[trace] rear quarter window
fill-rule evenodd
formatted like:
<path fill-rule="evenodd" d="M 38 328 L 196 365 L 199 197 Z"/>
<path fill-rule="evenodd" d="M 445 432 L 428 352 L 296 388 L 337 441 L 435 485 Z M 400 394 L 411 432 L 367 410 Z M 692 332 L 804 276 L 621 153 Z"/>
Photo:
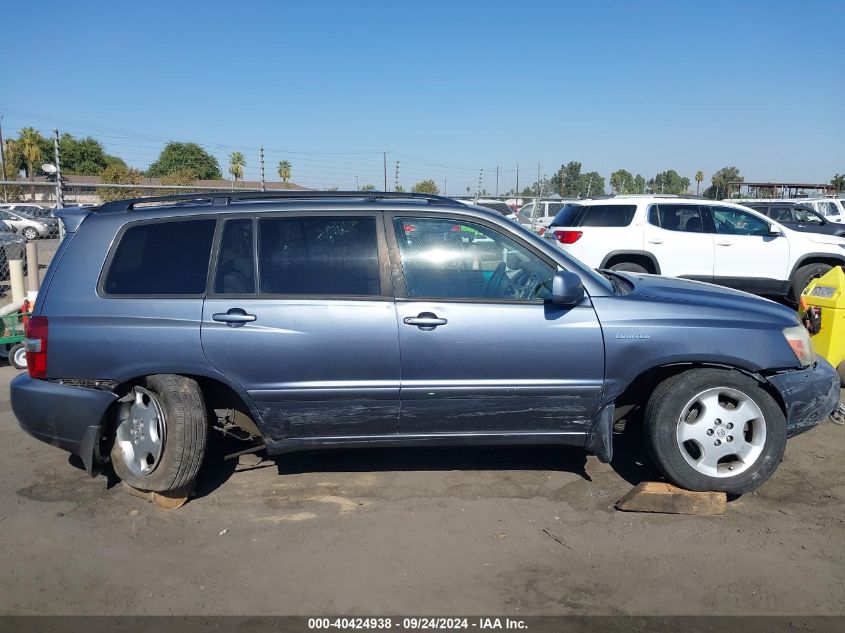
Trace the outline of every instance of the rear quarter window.
<path fill-rule="evenodd" d="M 584 210 L 577 225 L 582 226 L 605 227 L 624 227 L 630 225 L 636 212 L 636 205 L 591 205 L 584 207 Z"/>
<path fill-rule="evenodd" d="M 216 223 L 215 219 L 198 219 L 137 224 L 124 231 L 110 261 L 102 289 L 107 295 L 199 295 L 205 293 L 210 255 Z"/>

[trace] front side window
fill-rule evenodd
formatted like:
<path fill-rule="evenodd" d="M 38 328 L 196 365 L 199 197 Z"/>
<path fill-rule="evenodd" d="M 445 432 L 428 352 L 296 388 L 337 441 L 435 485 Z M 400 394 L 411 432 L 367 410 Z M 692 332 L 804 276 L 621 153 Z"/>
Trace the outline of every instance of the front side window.
<path fill-rule="evenodd" d="M 803 223 L 821 225 L 825 221 L 815 211 L 810 208 L 801 206 L 794 207 L 794 213 L 797 221 Z"/>
<path fill-rule="evenodd" d="M 334 217 L 316 216 L 293 218 L 261 218 L 258 223 L 258 243 L 260 292 L 267 294 L 375 296 L 380 295 L 380 282 L 375 217 Z"/>
<path fill-rule="evenodd" d="M 103 287 L 106 293 L 112 295 L 199 295 L 205 292 L 208 272 L 209 258 L 216 222 L 213 218 L 197 220 L 156 222 L 132 226 L 124 232 L 111 260 Z"/>
<path fill-rule="evenodd" d="M 652 205 L 649 210 L 648 223 L 666 230 L 697 233 L 704 232 L 704 226 L 700 208 L 696 205 L 686 205 L 666 203 Z"/>
<path fill-rule="evenodd" d="M 393 220 L 404 273 L 408 297 L 459 299 L 536 301 L 550 299 L 555 269 L 532 252 L 499 232 L 482 225 L 459 220 L 424 218 L 397 218 Z"/>
<path fill-rule="evenodd" d="M 585 207 L 578 226 L 609 227 L 620 227 L 629 226 L 633 218 L 636 211 L 636 205 L 589 205 Z"/>
<path fill-rule="evenodd" d="M 720 234 L 743 235 L 768 235 L 770 231 L 770 225 L 763 220 L 745 211 L 730 207 L 716 206 L 711 206 L 710 209 L 714 224 L 716 233 Z"/>
<path fill-rule="evenodd" d="M 789 207 L 780 206 L 773 206 L 767 215 L 776 221 L 784 223 L 794 222 L 792 211 Z M 762 213 L 761 209 L 755 207 L 756 210 Z"/>

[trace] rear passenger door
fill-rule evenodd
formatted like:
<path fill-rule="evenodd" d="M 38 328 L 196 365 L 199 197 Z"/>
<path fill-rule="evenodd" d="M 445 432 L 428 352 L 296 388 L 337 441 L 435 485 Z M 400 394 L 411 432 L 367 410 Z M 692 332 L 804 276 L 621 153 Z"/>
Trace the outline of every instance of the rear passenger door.
<path fill-rule="evenodd" d="M 267 431 L 273 439 L 319 436 L 359 436 L 397 433 L 399 412 L 399 354 L 397 325 L 390 284 L 381 214 L 373 212 L 296 214 L 224 217 L 218 230 L 213 276 L 203 311 L 202 330 L 203 349 L 210 363 L 247 391 L 261 413 Z"/>
<path fill-rule="evenodd" d="M 662 275 L 680 277 L 709 282 L 713 281 L 714 255 L 713 238 L 708 229 L 707 218 L 701 207 L 695 204 L 661 203 L 649 205 L 644 235 L 644 249 L 656 257 Z"/>

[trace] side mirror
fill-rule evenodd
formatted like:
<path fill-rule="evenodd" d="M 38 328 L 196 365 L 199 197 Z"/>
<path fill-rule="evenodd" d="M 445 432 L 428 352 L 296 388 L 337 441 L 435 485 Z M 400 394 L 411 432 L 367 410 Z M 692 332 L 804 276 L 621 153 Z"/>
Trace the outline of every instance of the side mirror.
<path fill-rule="evenodd" d="M 574 273 L 567 271 L 559 271 L 554 275 L 552 289 L 552 303 L 557 305 L 566 306 L 573 306 L 582 300 L 585 294 L 584 287 L 579 276 Z"/>
<path fill-rule="evenodd" d="M 780 228 L 772 224 L 770 224 L 768 234 L 771 236 L 776 236 L 783 235 L 783 233 Z"/>

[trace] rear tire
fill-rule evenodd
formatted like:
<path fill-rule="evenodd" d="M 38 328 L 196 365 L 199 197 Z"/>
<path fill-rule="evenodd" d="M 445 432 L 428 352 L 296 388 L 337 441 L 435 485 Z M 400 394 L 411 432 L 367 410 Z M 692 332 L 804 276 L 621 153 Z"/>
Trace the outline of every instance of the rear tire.
<path fill-rule="evenodd" d="M 38 239 L 39 234 L 36 228 L 28 227 L 23 230 L 22 234 L 27 240 L 32 241 Z"/>
<path fill-rule="evenodd" d="M 839 376 L 840 380 L 840 386 L 845 388 L 845 360 L 837 366 L 837 372 Z"/>
<path fill-rule="evenodd" d="M 17 369 L 26 369 L 27 367 L 26 351 L 24 343 L 19 343 L 11 347 L 8 353 L 8 359 L 10 364 Z"/>
<path fill-rule="evenodd" d="M 635 263 L 629 262 L 621 262 L 610 267 L 610 270 L 616 271 L 638 273 L 642 274 L 644 273 L 648 273 L 647 269 L 640 265 Z"/>
<path fill-rule="evenodd" d="M 832 266 L 824 263 L 815 263 L 798 268 L 793 275 L 790 293 L 791 293 L 790 299 L 796 303 L 799 302 L 802 292 L 813 279 L 820 277 L 832 269 Z"/>
<path fill-rule="evenodd" d="M 777 403 L 755 380 L 736 371 L 717 369 L 692 369 L 665 380 L 654 392 L 645 409 L 645 431 L 647 448 L 654 462 L 669 480 L 686 489 L 698 491 L 721 491 L 731 494 L 742 494 L 758 488 L 774 473 L 782 458 L 786 441 L 786 423 L 784 415 Z"/>
<path fill-rule="evenodd" d="M 147 377 L 143 383 L 134 387 L 129 398 L 122 401 L 118 413 L 114 442 L 111 451 L 111 459 L 115 473 L 129 486 L 142 490 L 159 492 L 190 491 L 196 479 L 205 453 L 208 430 L 207 414 L 201 390 L 194 380 L 179 375 L 163 374 Z"/>

